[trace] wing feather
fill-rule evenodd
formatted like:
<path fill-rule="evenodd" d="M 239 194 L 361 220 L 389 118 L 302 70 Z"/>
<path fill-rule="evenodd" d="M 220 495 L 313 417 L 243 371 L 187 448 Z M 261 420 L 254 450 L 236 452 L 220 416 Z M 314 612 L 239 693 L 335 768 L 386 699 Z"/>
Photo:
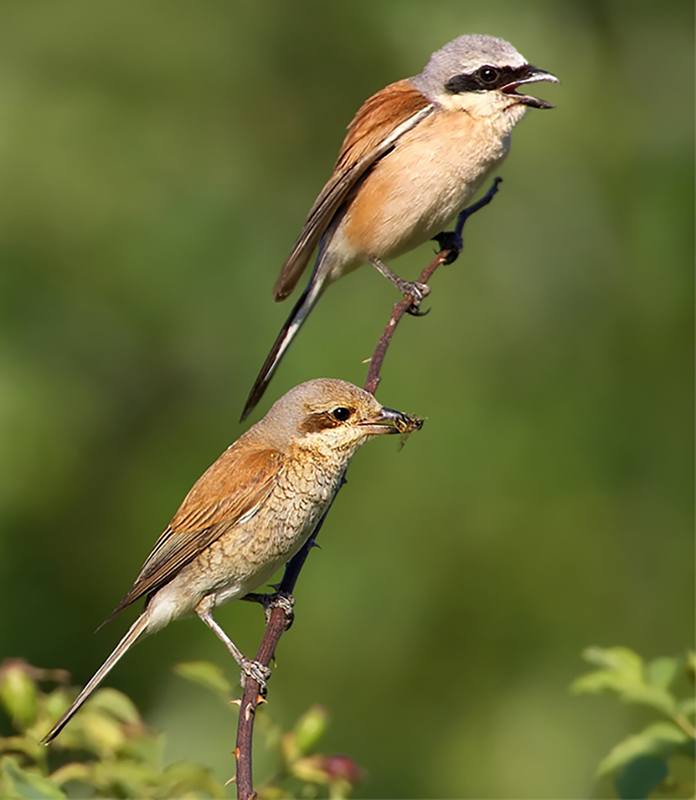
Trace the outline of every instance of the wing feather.
<path fill-rule="evenodd" d="M 349 125 L 332 174 L 312 206 L 299 236 L 282 269 L 274 289 L 275 300 L 282 300 L 291 293 L 304 270 L 312 253 L 331 224 L 337 212 L 347 199 L 351 192 L 376 162 L 390 152 L 400 137 L 432 112 L 434 107 L 427 98 L 418 91 L 409 80 L 401 80 L 388 86 L 365 101 Z"/>
<path fill-rule="evenodd" d="M 155 591 L 167 582 L 187 564 L 223 534 L 254 516 L 267 500 L 273 488 L 283 457 L 279 451 L 240 446 L 241 440 L 233 445 L 205 472 L 188 493 L 174 517 L 159 538 L 127 595 L 121 600 L 109 619 L 141 597 Z"/>

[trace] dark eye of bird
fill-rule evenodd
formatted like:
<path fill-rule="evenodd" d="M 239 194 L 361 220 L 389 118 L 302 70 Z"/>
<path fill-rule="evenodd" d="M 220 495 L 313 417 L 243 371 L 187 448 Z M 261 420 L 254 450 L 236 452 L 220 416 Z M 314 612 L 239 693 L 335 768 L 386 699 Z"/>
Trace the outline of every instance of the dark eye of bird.
<path fill-rule="evenodd" d="M 352 409 L 345 407 L 337 407 L 331 412 L 331 416 L 335 419 L 341 422 L 348 420 L 352 413 Z"/>
<path fill-rule="evenodd" d="M 489 85 L 496 83 L 499 77 L 500 73 L 498 69 L 491 66 L 487 65 L 478 69 L 477 76 L 482 83 Z"/>

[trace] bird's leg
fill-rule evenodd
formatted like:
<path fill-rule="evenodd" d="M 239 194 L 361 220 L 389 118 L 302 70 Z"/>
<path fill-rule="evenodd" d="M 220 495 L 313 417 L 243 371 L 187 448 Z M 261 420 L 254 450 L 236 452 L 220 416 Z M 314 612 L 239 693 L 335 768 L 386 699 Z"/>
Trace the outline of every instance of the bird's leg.
<path fill-rule="evenodd" d="M 444 231 L 433 237 L 433 241 L 437 242 L 439 246 L 439 252 L 447 251 L 447 255 L 443 263 L 446 265 L 452 264 L 459 256 L 463 247 L 462 233 L 456 230 L 451 231 Z"/>
<path fill-rule="evenodd" d="M 273 608 L 279 607 L 284 610 L 287 622 L 285 630 L 289 630 L 293 623 L 294 619 L 294 595 L 278 591 L 271 593 L 249 593 L 241 598 L 242 600 L 259 603 L 263 606 L 267 625 Z"/>
<path fill-rule="evenodd" d="M 267 688 L 267 682 L 271 675 L 271 670 L 256 660 L 247 659 L 235 644 L 213 618 L 209 604 L 204 600 L 196 609 L 197 615 L 213 632 L 223 643 L 240 667 L 242 671 L 242 686 L 244 682 L 244 676 L 248 676 L 258 683 L 260 694 L 265 695 Z"/>
<path fill-rule="evenodd" d="M 425 284 L 415 281 L 408 281 L 395 274 L 381 259 L 374 257 L 370 257 L 370 262 L 375 268 L 381 274 L 391 282 L 405 296 L 412 296 L 413 302 L 407 312 L 415 316 L 423 316 L 424 314 L 418 310 L 422 301 L 430 292 L 430 287 Z"/>
<path fill-rule="evenodd" d="M 484 196 L 476 202 L 462 210 L 458 215 L 454 230 L 441 232 L 432 239 L 439 244 L 439 252 L 448 251 L 443 263 L 447 265 L 456 261 L 463 247 L 463 229 L 468 218 L 490 203 L 499 188 L 502 178 L 496 177 L 491 186 Z"/>

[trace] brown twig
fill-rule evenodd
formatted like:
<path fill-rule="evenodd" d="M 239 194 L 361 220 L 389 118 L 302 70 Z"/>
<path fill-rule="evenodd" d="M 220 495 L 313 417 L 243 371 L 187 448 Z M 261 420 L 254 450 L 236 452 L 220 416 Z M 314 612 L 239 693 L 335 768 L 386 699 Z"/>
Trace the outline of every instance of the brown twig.
<path fill-rule="evenodd" d="M 235 753 L 237 765 L 236 779 L 238 800 L 253 800 L 256 795 L 253 788 L 252 769 L 252 745 L 255 713 L 260 699 L 258 683 L 247 676 L 241 699 Z M 415 298 L 407 294 L 394 305 L 389 319 L 370 359 L 368 372 L 364 385 L 366 391 L 375 394 L 380 382 L 382 366 L 396 328 L 401 320 L 413 306 Z M 454 261 L 459 254 L 464 225 L 472 215 L 490 203 L 498 189 L 501 179 L 496 178 L 488 192 L 476 203 L 463 210 L 458 217 L 452 240 L 459 243 L 459 247 L 441 249 L 419 275 L 418 283 L 427 284 L 440 266 Z M 286 603 L 275 605 L 270 601 L 264 635 L 256 654 L 256 660 L 266 666 L 270 664 L 279 640 L 292 621 Z M 277 597 L 288 597 L 292 594 L 302 568 L 330 511 L 336 494 L 321 518 L 311 537 L 287 565 L 281 582 L 278 586 Z"/>

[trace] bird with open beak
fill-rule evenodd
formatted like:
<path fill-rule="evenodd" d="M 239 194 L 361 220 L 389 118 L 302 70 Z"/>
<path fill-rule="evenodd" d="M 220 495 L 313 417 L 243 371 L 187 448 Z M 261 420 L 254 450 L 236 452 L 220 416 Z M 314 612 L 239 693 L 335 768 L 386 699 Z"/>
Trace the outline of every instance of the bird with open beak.
<path fill-rule="evenodd" d="M 356 450 L 369 439 L 385 434 L 407 434 L 421 427 L 422 420 L 382 406 L 373 395 L 345 381 L 319 378 L 293 388 L 274 404 L 266 416 L 226 449 L 193 486 L 153 548 L 131 588 L 113 612 L 112 617 L 142 597 L 146 598 L 144 610 L 74 701 L 42 741 L 52 741 L 131 646 L 144 636 L 159 630 L 175 619 L 193 612 L 221 639 L 246 675 L 252 676 L 263 687 L 270 673 L 262 664 L 246 659 L 213 618 L 213 609 L 226 601 L 243 597 L 261 585 L 296 553 L 308 539 L 339 487 L 345 470 Z"/>
<path fill-rule="evenodd" d="M 441 233 L 454 216 L 466 206 L 488 175 L 502 162 L 510 148 L 511 131 L 529 108 L 548 109 L 552 104 L 526 92 L 529 84 L 542 81 L 559 82 L 553 74 L 532 65 L 506 40 L 485 35 L 465 35 L 454 39 L 433 54 L 421 74 L 392 83 L 366 100 L 350 123 L 333 172 L 316 199 L 276 283 L 273 297 L 282 301 L 293 291 L 316 249 L 317 254 L 311 276 L 274 343 L 249 394 L 241 418 L 246 417 L 261 398 L 284 353 L 327 286 L 364 263 L 370 263 L 404 293 L 416 298 L 416 305 L 427 292 L 427 287 L 401 279 L 384 262 L 434 238 L 455 251 L 462 244 Z"/>

